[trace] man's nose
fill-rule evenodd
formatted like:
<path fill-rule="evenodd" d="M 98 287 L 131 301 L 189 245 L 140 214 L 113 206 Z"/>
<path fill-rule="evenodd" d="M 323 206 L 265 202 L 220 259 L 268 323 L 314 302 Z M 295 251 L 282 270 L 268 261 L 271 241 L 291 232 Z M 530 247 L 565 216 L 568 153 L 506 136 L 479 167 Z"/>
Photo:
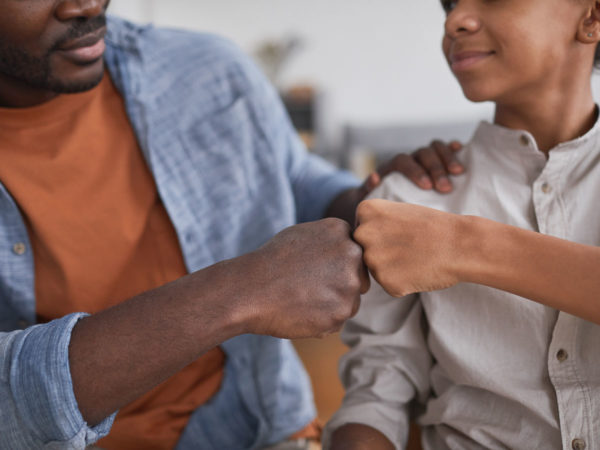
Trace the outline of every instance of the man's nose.
<path fill-rule="evenodd" d="M 59 2 L 56 8 L 56 17 L 62 21 L 66 21 L 79 18 L 84 19 L 89 19 L 97 16 L 103 14 L 106 9 L 109 0 L 64 0 Z"/>

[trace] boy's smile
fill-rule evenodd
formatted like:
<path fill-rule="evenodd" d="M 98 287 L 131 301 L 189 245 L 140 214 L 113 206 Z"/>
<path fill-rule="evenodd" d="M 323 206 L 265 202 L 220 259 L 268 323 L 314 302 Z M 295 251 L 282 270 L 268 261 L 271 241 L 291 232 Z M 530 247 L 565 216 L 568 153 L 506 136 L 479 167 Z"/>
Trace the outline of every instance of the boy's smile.
<path fill-rule="evenodd" d="M 450 68 L 458 80 L 466 97 L 473 101 L 491 101 L 507 104 L 521 103 L 526 97 L 533 98 L 552 92 L 560 91 L 579 80 L 580 71 L 574 70 L 574 64 L 581 64 L 583 50 L 593 53 L 594 46 L 585 46 L 576 39 L 577 31 L 592 1 L 552 0 L 507 0 L 499 1 L 477 0 L 458 0 L 442 2 L 447 14 L 442 47 Z M 590 70 L 592 61 L 590 56 Z"/>
<path fill-rule="evenodd" d="M 451 53 L 448 58 L 452 71 L 456 73 L 468 70 L 478 63 L 485 60 L 494 54 L 494 51 L 469 50 L 461 50 L 456 50 Z"/>

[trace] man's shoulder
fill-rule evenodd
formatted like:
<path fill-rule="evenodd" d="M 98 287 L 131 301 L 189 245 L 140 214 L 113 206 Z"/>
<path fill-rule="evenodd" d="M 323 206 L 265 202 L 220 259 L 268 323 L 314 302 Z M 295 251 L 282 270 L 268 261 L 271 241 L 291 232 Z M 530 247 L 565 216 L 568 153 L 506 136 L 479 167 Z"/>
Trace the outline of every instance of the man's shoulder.
<path fill-rule="evenodd" d="M 189 70 L 193 66 L 195 76 L 210 78 L 234 78 L 242 74 L 242 78 L 252 78 L 255 69 L 247 56 L 239 48 L 236 44 L 224 37 L 209 33 L 136 24 L 117 17 L 111 16 L 108 21 L 107 45 L 124 55 L 144 60 L 145 70 L 159 70 L 166 69 L 172 74 L 179 69 Z"/>

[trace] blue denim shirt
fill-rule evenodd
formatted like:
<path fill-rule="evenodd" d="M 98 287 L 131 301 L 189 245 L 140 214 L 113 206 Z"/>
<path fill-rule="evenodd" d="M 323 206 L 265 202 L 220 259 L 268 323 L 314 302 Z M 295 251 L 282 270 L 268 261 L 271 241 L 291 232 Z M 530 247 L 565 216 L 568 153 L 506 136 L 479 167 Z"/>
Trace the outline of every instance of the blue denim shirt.
<path fill-rule="evenodd" d="M 275 93 L 252 63 L 228 41 L 209 35 L 136 26 L 111 17 L 107 37 L 106 66 L 125 100 L 128 114 L 178 236 L 188 271 L 196 271 L 216 262 L 254 250 L 280 230 L 295 223 L 319 219 L 336 194 L 358 183 L 350 174 L 338 170 L 303 149 Z M 74 314 L 46 324 L 35 325 L 34 262 L 23 217 L 7 190 L 0 183 L 0 449 L 83 448 L 109 433 L 114 415 L 95 427 L 87 426 L 78 409 L 70 377 L 68 354 L 71 329 L 84 314 Z M 315 415 L 309 380 L 289 341 L 245 334 L 223 344 L 228 359 L 222 388 L 210 402 L 196 410 L 178 443 L 178 448 L 227 449 L 255 449 L 280 441 L 309 423 Z M 25 244 L 25 254 L 18 250 L 17 243 Z"/>

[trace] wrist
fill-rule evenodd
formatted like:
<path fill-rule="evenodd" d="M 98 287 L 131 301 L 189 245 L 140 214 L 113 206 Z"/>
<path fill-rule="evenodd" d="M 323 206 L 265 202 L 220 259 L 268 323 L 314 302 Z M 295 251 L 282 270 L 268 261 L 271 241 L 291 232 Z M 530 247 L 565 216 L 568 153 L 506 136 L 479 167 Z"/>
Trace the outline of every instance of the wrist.
<path fill-rule="evenodd" d="M 226 305 L 230 328 L 234 331 L 236 335 L 252 333 L 253 334 L 264 334 L 264 323 L 269 314 L 265 309 L 266 304 L 263 300 L 271 295 L 268 288 L 273 284 L 268 279 L 271 270 L 266 263 L 261 249 L 230 260 L 219 263 L 224 279 L 223 283 L 229 290 L 226 297 Z"/>
<path fill-rule="evenodd" d="M 482 278 L 487 271 L 489 262 L 487 257 L 489 254 L 488 246 L 490 242 L 492 231 L 490 225 L 493 223 L 480 217 L 466 215 L 464 216 L 458 216 L 458 223 L 456 237 L 455 241 L 459 248 L 454 254 L 458 257 L 455 262 L 456 272 L 459 282 L 469 282 L 474 283 L 481 282 Z"/>

